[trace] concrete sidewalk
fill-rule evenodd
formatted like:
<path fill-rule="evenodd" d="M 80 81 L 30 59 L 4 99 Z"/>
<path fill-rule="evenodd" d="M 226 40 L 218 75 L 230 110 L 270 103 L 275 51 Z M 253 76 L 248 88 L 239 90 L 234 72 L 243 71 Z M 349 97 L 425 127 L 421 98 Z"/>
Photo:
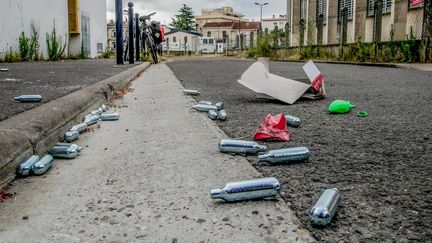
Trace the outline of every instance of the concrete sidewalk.
<path fill-rule="evenodd" d="M 9 191 L 17 192 L 16 197 L 0 205 L 0 239 L 7 242 L 77 242 L 81 241 L 150 242 L 278 242 L 313 241 L 308 232 L 298 228 L 299 222 L 281 198 L 230 204 L 210 200 L 209 189 L 221 187 L 227 182 L 262 177 L 244 158 L 219 153 L 217 146 L 219 140 L 226 137 L 216 125 L 203 114 L 191 110 L 193 99 L 183 96 L 181 84 L 165 64 L 153 65 L 139 78 L 133 82 L 134 91 L 117 102 L 121 116 L 120 120 L 115 122 L 101 122 L 101 127 L 94 132 L 84 134 L 77 142 L 85 149 L 76 160 L 56 160 L 54 166 L 46 176 L 29 178 L 16 181 Z"/>

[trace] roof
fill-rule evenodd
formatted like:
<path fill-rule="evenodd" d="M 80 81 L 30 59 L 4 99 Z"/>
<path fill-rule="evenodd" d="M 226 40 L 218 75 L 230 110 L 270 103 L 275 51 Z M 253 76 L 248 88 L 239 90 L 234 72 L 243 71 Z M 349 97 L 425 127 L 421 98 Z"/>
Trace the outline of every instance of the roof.
<path fill-rule="evenodd" d="M 259 22 L 240 22 L 234 21 L 232 22 L 213 22 L 207 23 L 202 27 L 205 28 L 213 28 L 228 27 L 234 29 L 246 29 L 251 30 L 249 29 L 255 30 L 259 29 Z"/>
<path fill-rule="evenodd" d="M 233 22 L 229 21 L 231 22 L 211 22 L 204 24 L 203 28 L 210 28 L 214 27 L 212 28 L 227 27 L 231 27 L 233 26 Z"/>
<path fill-rule="evenodd" d="M 258 22 L 244 22 L 238 23 L 240 22 L 234 22 L 233 30 L 234 29 L 251 29 L 256 30 L 254 29 L 259 29 L 259 27 L 260 23 Z"/>
<path fill-rule="evenodd" d="M 201 36 L 201 33 L 196 32 L 194 31 L 190 31 L 178 29 L 171 29 L 171 31 L 167 32 L 164 34 L 165 36 L 179 32 L 181 32 L 193 35 L 200 36 Z"/>

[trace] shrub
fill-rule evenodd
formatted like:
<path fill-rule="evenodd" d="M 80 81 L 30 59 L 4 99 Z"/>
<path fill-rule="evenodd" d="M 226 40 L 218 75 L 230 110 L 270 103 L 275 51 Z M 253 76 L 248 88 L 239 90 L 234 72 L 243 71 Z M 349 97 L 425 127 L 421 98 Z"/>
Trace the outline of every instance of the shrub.
<path fill-rule="evenodd" d="M 18 52 L 14 52 L 12 49 L 12 47 L 10 47 L 8 52 L 6 52 L 6 53 L 3 60 L 4 62 L 8 62 L 10 63 L 15 62 L 19 62 L 21 61 L 21 57 L 19 53 Z"/>
<path fill-rule="evenodd" d="M 34 25 L 32 23 L 31 27 L 32 29 L 32 33 L 31 37 L 27 37 L 23 31 L 19 37 L 19 53 L 22 61 L 27 61 L 31 60 L 38 59 L 38 55 L 37 54 L 39 47 L 38 39 L 39 37 L 38 33 Z"/>
<path fill-rule="evenodd" d="M 55 26 L 55 22 L 53 28 L 51 35 L 47 33 L 46 36 L 47 47 L 48 55 L 49 60 L 54 61 L 61 59 L 67 45 L 66 40 L 63 46 L 62 42 L 61 37 L 57 37 L 56 29 Z"/>

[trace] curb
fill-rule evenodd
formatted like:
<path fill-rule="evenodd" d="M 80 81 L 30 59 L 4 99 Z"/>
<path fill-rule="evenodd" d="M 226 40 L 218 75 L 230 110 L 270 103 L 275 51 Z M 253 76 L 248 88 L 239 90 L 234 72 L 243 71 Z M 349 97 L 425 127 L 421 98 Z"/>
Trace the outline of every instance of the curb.
<path fill-rule="evenodd" d="M 368 66 L 384 67 L 395 68 L 401 68 L 399 65 L 390 63 L 380 63 L 360 62 L 354 62 L 334 61 L 330 61 L 316 60 L 310 59 L 315 63 L 319 63 L 336 64 L 349 65 Z M 305 63 L 308 61 L 306 60 L 272 60 L 270 61 L 277 62 L 298 62 Z"/>
<path fill-rule="evenodd" d="M 151 65 L 147 62 L 141 64 L 113 76 L 58 99 L 22 113 L 0 122 L 0 187 L 4 186 L 11 182 L 15 177 L 15 168 L 21 161 L 33 154 L 41 154 L 46 153 L 47 149 L 58 141 L 60 137 L 74 125 L 81 122 L 81 118 L 96 107 L 105 102 L 109 101 L 117 91 L 125 87 L 136 78 Z"/>

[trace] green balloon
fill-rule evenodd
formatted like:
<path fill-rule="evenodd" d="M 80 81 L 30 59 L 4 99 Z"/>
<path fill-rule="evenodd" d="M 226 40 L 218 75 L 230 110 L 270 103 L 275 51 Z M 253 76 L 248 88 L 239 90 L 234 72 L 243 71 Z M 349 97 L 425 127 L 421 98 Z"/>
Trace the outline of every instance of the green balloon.
<path fill-rule="evenodd" d="M 349 101 L 339 100 L 335 100 L 329 105 L 328 109 L 330 113 L 346 113 L 350 111 L 350 109 L 356 107 L 355 105 L 350 103 Z"/>

